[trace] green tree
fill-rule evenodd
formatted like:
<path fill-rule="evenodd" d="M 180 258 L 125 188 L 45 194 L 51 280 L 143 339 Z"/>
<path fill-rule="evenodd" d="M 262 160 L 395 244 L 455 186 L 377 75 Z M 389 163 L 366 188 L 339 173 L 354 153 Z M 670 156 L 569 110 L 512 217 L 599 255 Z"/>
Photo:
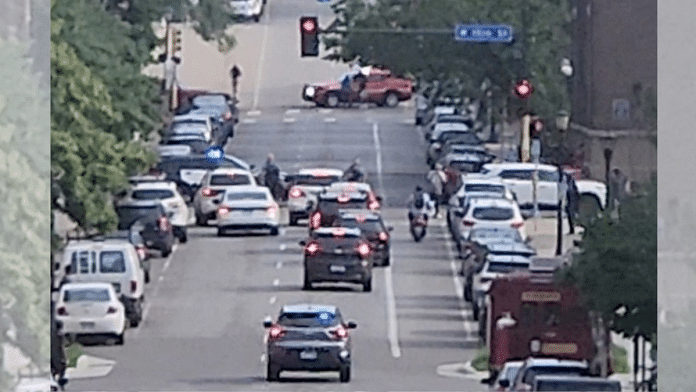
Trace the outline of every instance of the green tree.
<path fill-rule="evenodd" d="M 50 356 L 49 328 L 49 273 L 47 261 L 49 257 L 49 203 L 48 180 L 49 151 L 47 141 L 49 129 L 48 97 L 40 92 L 36 75 L 27 60 L 29 45 L 24 43 L 10 43 L 0 40 L 0 195 L 4 201 L 0 207 L 0 253 L 4 254 L 0 267 L 0 344 L 7 343 L 20 349 L 39 368 L 44 369 Z M 10 390 L 11 378 L 0 368 L 0 390 Z M 2 363 L 2 350 L 0 350 L 0 363 Z"/>
<path fill-rule="evenodd" d="M 657 182 L 654 178 L 646 187 L 644 193 L 634 196 L 620 206 L 619 217 L 615 218 L 608 215 L 587 224 L 580 245 L 582 251 L 570 267 L 561 274 L 563 278 L 580 286 L 592 309 L 600 313 L 610 329 L 627 337 L 642 335 L 652 340 L 657 332 Z"/>
<path fill-rule="evenodd" d="M 569 8 L 567 0 L 526 0 L 522 3 L 514 0 L 502 0 L 494 3 L 482 0 L 461 1 L 457 0 L 424 1 L 378 0 L 372 4 L 362 0 L 341 0 L 333 5 L 336 19 L 332 27 L 345 31 L 327 36 L 324 40 L 325 46 L 333 52 L 326 59 L 349 61 L 359 54 L 366 64 L 385 66 L 397 73 L 412 75 L 426 85 L 436 80 L 457 80 L 465 94 L 476 99 L 481 94 L 480 87 L 485 80 L 502 91 L 510 91 L 515 81 L 527 76 L 536 88 L 529 106 L 542 117 L 553 117 L 561 109 L 569 109 L 566 85 L 558 66 L 569 45 Z M 492 23 L 509 24 L 514 28 L 515 41 L 510 44 L 486 44 L 458 42 L 454 40 L 454 26 L 463 23 Z M 443 29 L 453 33 L 396 34 L 399 28 L 426 29 Z M 376 29 L 393 29 L 390 33 L 359 32 L 359 29 Z"/>

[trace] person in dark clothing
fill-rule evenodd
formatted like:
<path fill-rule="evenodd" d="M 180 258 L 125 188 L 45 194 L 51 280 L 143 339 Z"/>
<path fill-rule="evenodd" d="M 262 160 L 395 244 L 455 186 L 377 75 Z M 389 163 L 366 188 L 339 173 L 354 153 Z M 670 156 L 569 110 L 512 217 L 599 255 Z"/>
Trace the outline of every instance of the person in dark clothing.
<path fill-rule="evenodd" d="M 229 122 L 222 123 L 218 131 L 218 137 L 215 143 L 220 146 L 224 149 L 228 141 L 233 137 L 234 131 L 234 121 L 227 121 Z"/>
<path fill-rule="evenodd" d="M 263 169 L 263 181 L 265 186 L 268 187 L 272 194 L 276 200 L 280 200 L 281 196 L 281 189 L 282 187 L 280 183 L 280 170 L 274 162 L 274 154 L 269 154 L 265 165 Z"/>
<path fill-rule="evenodd" d="M 356 157 L 353 163 L 344 173 L 342 177 L 343 181 L 354 182 L 365 182 L 365 174 L 360 164 L 360 159 Z"/>
<path fill-rule="evenodd" d="M 568 223 L 570 228 L 569 231 L 570 235 L 575 233 L 575 218 L 578 214 L 579 202 L 579 192 L 575 181 L 573 177 L 569 175 L 566 175 L 566 181 L 567 185 L 566 196 L 567 199 L 565 211 L 568 219 Z"/>
<path fill-rule="evenodd" d="M 65 373 L 67 366 L 67 360 L 64 345 L 64 339 L 60 332 L 61 326 L 59 322 L 53 321 L 51 327 L 51 373 L 53 377 L 61 386 L 65 384 L 66 380 L 65 377 Z"/>

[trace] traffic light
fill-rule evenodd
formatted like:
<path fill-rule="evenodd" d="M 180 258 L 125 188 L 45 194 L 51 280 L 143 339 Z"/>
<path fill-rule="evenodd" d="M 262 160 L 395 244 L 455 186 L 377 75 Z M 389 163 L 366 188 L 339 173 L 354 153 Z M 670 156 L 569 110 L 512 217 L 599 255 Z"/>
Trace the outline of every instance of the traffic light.
<path fill-rule="evenodd" d="M 530 97 L 533 91 L 533 87 L 529 81 L 525 79 L 526 80 L 522 80 L 515 85 L 514 91 L 517 97 L 523 100 L 524 100 Z"/>
<path fill-rule="evenodd" d="M 301 44 L 301 57 L 317 57 L 319 54 L 318 21 L 318 17 L 301 17 L 300 20 Z"/>
<path fill-rule="evenodd" d="M 172 55 L 177 52 L 181 51 L 182 49 L 182 31 L 176 28 L 172 28 Z"/>

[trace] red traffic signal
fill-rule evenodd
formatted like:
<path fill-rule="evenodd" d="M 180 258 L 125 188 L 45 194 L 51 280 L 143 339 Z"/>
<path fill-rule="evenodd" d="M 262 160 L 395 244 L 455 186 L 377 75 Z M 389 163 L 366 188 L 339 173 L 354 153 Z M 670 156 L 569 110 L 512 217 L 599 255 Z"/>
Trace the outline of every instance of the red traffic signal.
<path fill-rule="evenodd" d="M 301 17 L 300 20 L 301 46 L 301 57 L 317 57 L 319 54 L 318 21 L 318 17 Z"/>
<path fill-rule="evenodd" d="M 514 91 L 517 96 L 521 99 L 526 99 L 530 97 L 533 91 L 533 87 L 529 81 L 525 79 L 519 82 L 515 85 Z"/>

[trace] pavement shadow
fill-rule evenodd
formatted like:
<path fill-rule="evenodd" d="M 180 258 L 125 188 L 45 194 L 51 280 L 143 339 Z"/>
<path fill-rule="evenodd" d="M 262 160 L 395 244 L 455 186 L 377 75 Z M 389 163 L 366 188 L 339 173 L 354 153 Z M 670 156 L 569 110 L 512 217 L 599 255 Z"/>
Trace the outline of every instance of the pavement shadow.
<path fill-rule="evenodd" d="M 312 288 L 308 290 L 303 290 L 310 292 L 362 292 L 362 287 L 357 285 L 356 286 L 340 285 L 334 285 L 330 283 L 321 283 L 321 285 L 314 284 Z"/>
<path fill-rule="evenodd" d="M 74 341 L 86 347 L 103 346 L 116 346 L 116 338 L 111 336 L 98 336 L 79 336 L 73 339 Z"/>

